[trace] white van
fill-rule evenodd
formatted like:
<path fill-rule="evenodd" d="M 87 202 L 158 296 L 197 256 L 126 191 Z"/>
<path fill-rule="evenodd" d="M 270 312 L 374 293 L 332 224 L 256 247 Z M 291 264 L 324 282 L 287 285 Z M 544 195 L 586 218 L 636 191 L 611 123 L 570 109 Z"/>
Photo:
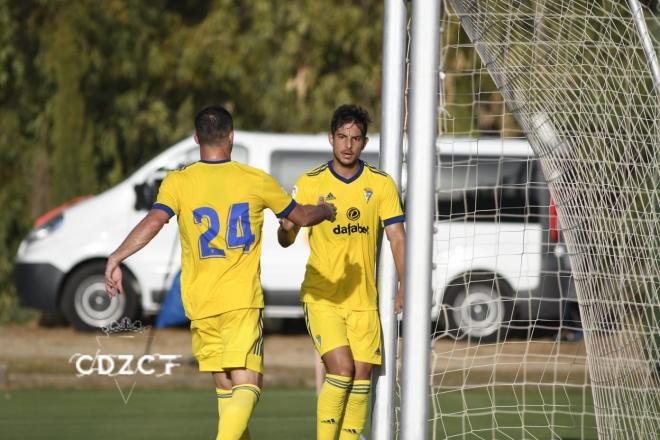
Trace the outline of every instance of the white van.
<path fill-rule="evenodd" d="M 80 329 L 96 328 L 125 317 L 156 314 L 180 266 L 180 252 L 176 221 L 172 221 L 142 250 L 124 262 L 126 269 L 125 294 L 111 301 L 105 293 L 103 276 L 106 258 L 149 209 L 165 174 L 169 171 L 199 160 L 198 147 L 190 137 L 168 149 L 143 166 L 123 182 L 101 194 L 52 211 L 32 230 L 20 245 L 15 264 L 15 281 L 22 304 L 44 310 L 61 310 L 73 326 Z M 545 271 L 543 225 L 529 223 L 531 206 L 512 213 L 517 221 L 498 224 L 493 214 L 481 222 L 481 205 L 473 214 L 469 209 L 471 191 L 481 195 L 482 185 L 502 185 L 503 191 L 514 191 L 528 175 L 520 175 L 520 167 L 530 170 L 534 163 L 527 141 L 442 139 L 439 143 L 439 184 L 434 259 L 434 318 L 443 318 L 446 326 L 473 337 L 491 337 L 506 322 L 514 306 L 510 298 L 535 298 L 546 294 L 542 290 L 544 272 L 557 276 L 557 265 Z M 326 134 L 306 135 L 236 132 L 232 159 L 266 170 L 274 176 L 286 190 L 290 190 L 299 175 L 332 157 Z M 276 240 L 277 220 L 272 213 L 265 215 L 261 275 L 266 303 L 266 317 L 300 317 L 299 289 L 303 278 L 308 249 L 304 236 L 288 249 L 281 249 Z M 378 164 L 379 137 L 372 136 L 361 158 L 369 163 Z M 513 187 L 509 189 L 509 168 L 515 171 Z M 484 163 L 496 163 L 496 167 L 484 168 Z"/>
<path fill-rule="evenodd" d="M 199 160 L 199 148 L 190 136 L 168 149 L 144 165 L 124 181 L 101 194 L 52 211 L 44 222 L 35 227 L 20 245 L 15 264 L 14 276 L 21 304 L 44 310 L 61 310 L 75 328 L 84 329 L 96 328 L 125 316 L 135 318 L 141 313 L 155 315 L 180 266 L 180 250 L 176 220 L 169 222 L 146 248 L 124 261 L 127 279 L 125 283 L 126 294 L 111 301 L 104 292 L 104 275 L 105 260 L 127 234 L 144 216 L 154 200 L 160 183 L 167 172 Z M 326 134 L 302 135 L 259 133 L 236 131 L 232 159 L 266 170 L 275 176 L 288 192 L 299 175 L 333 157 Z M 277 244 L 276 233 L 278 222 L 269 210 L 263 225 L 261 278 L 268 306 L 265 314 L 274 317 L 302 317 L 302 310 L 299 304 L 299 288 L 303 278 L 308 249 L 304 240 L 299 239 L 296 244 L 285 250 Z M 365 161 L 378 164 L 379 136 L 372 136 L 362 156 Z"/>
<path fill-rule="evenodd" d="M 556 212 L 538 161 L 526 139 L 473 139 L 441 138 L 438 143 L 437 207 L 434 228 L 433 316 L 439 318 L 442 329 L 458 336 L 466 336 L 476 339 L 495 339 L 502 336 L 510 327 L 518 325 L 522 327 L 553 325 L 556 320 L 564 318 L 577 307 L 566 248 L 561 239 Z"/>

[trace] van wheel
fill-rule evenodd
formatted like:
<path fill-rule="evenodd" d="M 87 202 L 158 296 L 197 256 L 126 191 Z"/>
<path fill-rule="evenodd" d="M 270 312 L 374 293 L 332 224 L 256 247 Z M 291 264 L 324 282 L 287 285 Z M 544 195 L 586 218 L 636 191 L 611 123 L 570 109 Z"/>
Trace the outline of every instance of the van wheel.
<path fill-rule="evenodd" d="M 104 278 L 105 262 L 94 262 L 77 269 L 67 280 L 64 286 L 61 304 L 62 311 L 71 325 L 76 329 L 86 331 L 94 330 L 126 317 L 133 320 L 138 316 L 138 298 L 134 278 L 124 270 L 124 294 L 109 298 L 105 291 L 105 283 Z"/>
<path fill-rule="evenodd" d="M 497 287 L 502 283 L 492 281 L 475 281 L 473 277 L 472 280 L 461 285 L 455 285 L 447 289 L 443 299 L 446 309 L 444 316 L 446 331 L 455 337 L 460 338 L 467 337 L 473 340 L 488 342 L 497 340 L 501 334 L 502 340 L 512 319 L 513 303 L 512 298 L 504 294 L 503 289 Z"/>

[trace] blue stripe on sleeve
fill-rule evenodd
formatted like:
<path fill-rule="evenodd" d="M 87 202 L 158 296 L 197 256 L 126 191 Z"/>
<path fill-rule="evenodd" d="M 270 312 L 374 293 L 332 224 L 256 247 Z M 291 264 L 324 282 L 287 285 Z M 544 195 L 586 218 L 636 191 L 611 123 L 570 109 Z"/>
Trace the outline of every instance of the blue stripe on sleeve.
<path fill-rule="evenodd" d="M 284 210 L 279 213 L 275 215 L 279 218 L 283 218 L 287 216 L 294 209 L 297 204 L 295 200 L 293 198 L 290 203 Z"/>
<path fill-rule="evenodd" d="M 402 215 L 394 217 L 384 220 L 383 222 L 384 226 L 386 226 L 397 223 L 406 221 L 405 220 L 405 215 Z"/>
<path fill-rule="evenodd" d="M 152 209 L 159 209 L 165 212 L 170 216 L 168 217 L 172 217 L 176 214 L 175 213 L 170 207 L 164 204 L 160 203 L 155 203 L 152 205 Z"/>

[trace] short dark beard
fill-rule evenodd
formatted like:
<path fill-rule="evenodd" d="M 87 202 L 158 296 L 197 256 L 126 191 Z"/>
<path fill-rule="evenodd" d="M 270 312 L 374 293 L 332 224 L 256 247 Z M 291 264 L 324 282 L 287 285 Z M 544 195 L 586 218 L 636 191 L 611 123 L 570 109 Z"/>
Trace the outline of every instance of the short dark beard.
<path fill-rule="evenodd" d="M 334 159 L 344 167 L 347 168 L 352 168 L 357 164 L 359 164 L 360 156 L 358 155 L 357 154 L 356 158 L 351 164 L 347 165 L 336 155 L 333 154 Z"/>

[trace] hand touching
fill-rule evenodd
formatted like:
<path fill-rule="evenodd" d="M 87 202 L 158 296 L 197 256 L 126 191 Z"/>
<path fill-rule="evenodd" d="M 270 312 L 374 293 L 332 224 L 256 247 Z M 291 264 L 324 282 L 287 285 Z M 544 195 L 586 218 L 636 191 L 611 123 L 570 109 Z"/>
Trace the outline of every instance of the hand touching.
<path fill-rule="evenodd" d="M 325 202 L 324 196 L 320 195 L 319 198 L 317 205 L 322 206 L 327 210 L 327 215 L 326 219 L 330 221 L 330 222 L 334 222 L 336 218 L 337 210 L 335 205 L 334 204 Z"/>

